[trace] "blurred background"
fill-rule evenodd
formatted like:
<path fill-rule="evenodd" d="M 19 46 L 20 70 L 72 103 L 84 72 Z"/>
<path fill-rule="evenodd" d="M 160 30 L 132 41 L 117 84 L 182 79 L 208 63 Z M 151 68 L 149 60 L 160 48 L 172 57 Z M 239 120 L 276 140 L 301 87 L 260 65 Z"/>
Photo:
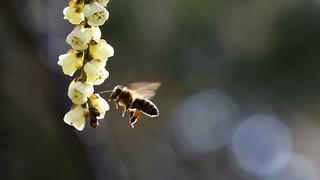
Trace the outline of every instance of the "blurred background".
<path fill-rule="evenodd" d="M 153 119 L 143 116 L 134 129 L 130 129 L 127 118 L 121 118 L 121 110 L 116 110 L 114 104 L 110 104 L 111 108 L 97 130 L 87 125 L 82 133 L 63 123 L 63 116 L 69 110 L 71 103 L 67 96 L 68 83 L 73 79 L 65 75 L 56 63 L 59 55 L 64 53 L 70 48 L 64 40 L 74 27 L 63 19 L 62 10 L 69 2 L 53 0 L 2 0 L 0 8 L 0 62 L 1 86 L 0 165 L 0 179 L 57 179 L 80 180 L 85 179 L 106 180 L 157 180 L 172 179 L 194 180 L 320 180 L 320 70 L 320 0 L 314 0 L 160 0 L 137 0 L 133 1 L 111 0 L 108 6 L 110 18 L 102 28 L 103 36 L 115 49 L 115 55 L 106 63 L 110 76 L 103 85 L 96 87 L 96 92 L 137 81 L 161 81 L 162 85 L 153 100 L 160 110 L 160 116 Z"/>

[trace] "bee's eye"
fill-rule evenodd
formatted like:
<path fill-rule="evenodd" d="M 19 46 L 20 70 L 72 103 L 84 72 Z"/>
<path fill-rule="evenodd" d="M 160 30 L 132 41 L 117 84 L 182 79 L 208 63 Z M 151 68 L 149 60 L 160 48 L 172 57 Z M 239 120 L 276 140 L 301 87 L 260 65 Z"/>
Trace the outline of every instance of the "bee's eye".
<path fill-rule="evenodd" d="M 115 94 L 120 95 L 120 93 L 123 91 L 119 88 L 117 88 L 115 92 Z"/>
<path fill-rule="evenodd" d="M 120 88 L 116 88 L 110 95 L 109 101 L 110 100 L 114 100 L 118 98 L 118 95 L 119 97 L 122 91 L 122 89 Z"/>

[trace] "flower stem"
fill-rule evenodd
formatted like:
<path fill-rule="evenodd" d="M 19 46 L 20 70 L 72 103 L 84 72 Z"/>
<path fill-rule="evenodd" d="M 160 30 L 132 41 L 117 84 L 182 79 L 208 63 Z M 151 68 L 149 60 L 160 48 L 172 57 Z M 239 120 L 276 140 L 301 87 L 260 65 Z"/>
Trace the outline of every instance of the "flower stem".
<path fill-rule="evenodd" d="M 89 53 L 89 46 L 88 49 L 83 52 L 84 54 L 83 64 L 81 68 L 80 69 L 81 75 L 80 73 L 81 80 L 82 82 L 86 82 L 87 80 L 87 76 L 85 70 L 84 72 L 84 67 L 87 62 L 91 61 L 92 58 L 91 57 Z"/>

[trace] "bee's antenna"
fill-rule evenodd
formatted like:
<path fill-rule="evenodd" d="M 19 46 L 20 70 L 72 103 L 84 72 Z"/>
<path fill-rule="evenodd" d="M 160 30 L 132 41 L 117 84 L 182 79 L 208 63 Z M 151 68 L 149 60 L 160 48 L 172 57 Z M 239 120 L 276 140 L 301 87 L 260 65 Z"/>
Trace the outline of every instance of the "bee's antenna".
<path fill-rule="evenodd" d="M 100 94 L 109 93 L 113 91 L 114 90 L 108 90 L 99 92 L 97 93 Z"/>

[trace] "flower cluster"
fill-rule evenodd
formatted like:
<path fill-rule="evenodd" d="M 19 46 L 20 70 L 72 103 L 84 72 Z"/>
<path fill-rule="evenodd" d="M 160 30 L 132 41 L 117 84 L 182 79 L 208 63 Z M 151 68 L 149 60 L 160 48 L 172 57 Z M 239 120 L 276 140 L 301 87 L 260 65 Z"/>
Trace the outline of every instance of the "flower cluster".
<path fill-rule="evenodd" d="M 94 93 L 94 85 L 100 85 L 108 78 L 109 73 L 105 68 L 107 60 L 114 55 L 114 50 L 112 46 L 108 44 L 105 40 L 101 39 L 101 32 L 99 26 L 103 25 L 109 18 L 109 13 L 106 8 L 109 0 L 69 0 L 69 6 L 63 10 L 64 18 L 65 19 L 75 26 L 74 30 L 67 36 L 66 41 L 72 48 L 66 54 L 60 55 L 57 64 L 62 67 L 63 73 L 72 77 L 77 72 L 76 76 L 71 82 L 68 89 L 68 96 L 71 100 L 73 104 L 70 111 L 65 114 L 64 118 L 64 122 L 75 127 L 78 130 L 83 130 L 85 125 L 85 121 L 90 115 L 90 125 L 96 128 L 99 124 L 97 119 L 103 119 L 105 115 L 105 112 L 109 110 L 109 106 L 105 99 Z"/>

